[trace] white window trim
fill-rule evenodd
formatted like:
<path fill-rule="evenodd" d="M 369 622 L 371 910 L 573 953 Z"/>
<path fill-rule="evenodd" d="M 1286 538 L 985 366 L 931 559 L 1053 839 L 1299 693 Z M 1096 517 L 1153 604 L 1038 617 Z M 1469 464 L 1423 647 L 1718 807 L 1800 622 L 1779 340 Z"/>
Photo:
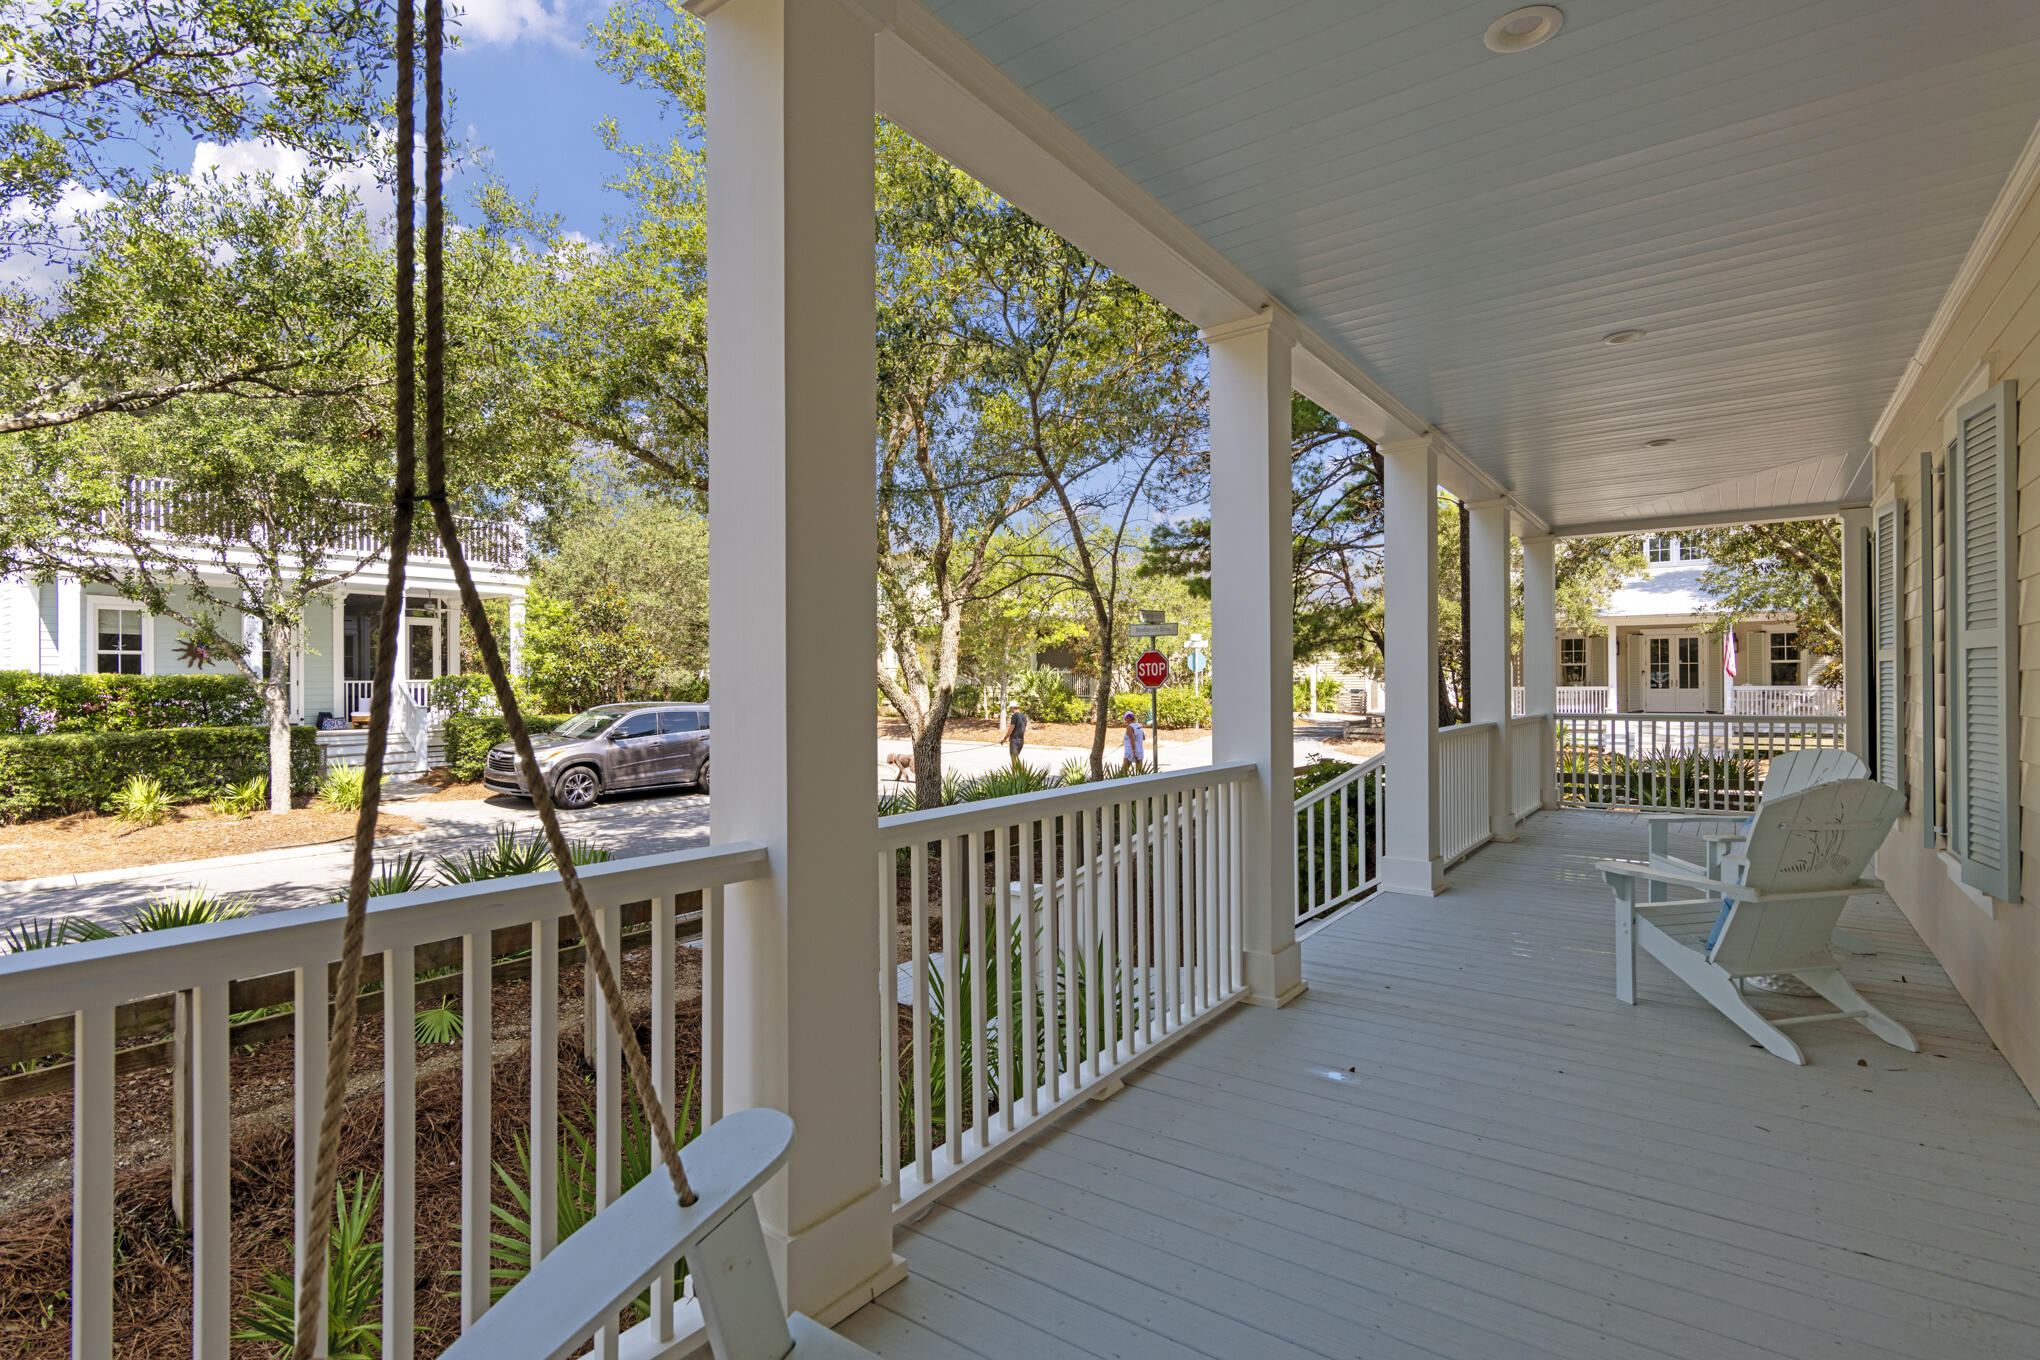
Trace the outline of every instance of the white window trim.
<path fill-rule="evenodd" d="M 154 663 L 155 643 L 155 615 L 139 602 L 119 597 L 88 594 L 84 600 L 85 629 L 84 654 L 80 660 L 81 674 L 98 674 L 98 613 L 103 609 L 139 611 L 142 621 L 141 675 L 156 674 Z"/>

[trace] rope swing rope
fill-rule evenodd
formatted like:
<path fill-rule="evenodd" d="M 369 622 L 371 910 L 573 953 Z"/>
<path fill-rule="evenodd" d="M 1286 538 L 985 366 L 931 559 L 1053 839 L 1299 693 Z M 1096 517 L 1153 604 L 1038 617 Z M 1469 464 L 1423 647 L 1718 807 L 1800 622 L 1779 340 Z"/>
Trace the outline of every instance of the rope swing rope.
<path fill-rule="evenodd" d="M 414 117 L 415 87 L 414 0 L 396 0 L 397 162 L 395 241 L 396 271 L 395 472 L 388 576 L 379 617 L 362 799 L 355 829 L 337 993 L 332 1019 L 310 1220 L 298 1277 L 294 1360 L 313 1360 L 320 1336 L 343 1110 L 363 965 L 366 910 L 408 557 L 417 501 L 425 501 L 459 588 L 461 602 L 522 768 L 611 1025 L 618 1037 L 636 1099 L 647 1118 L 680 1206 L 695 1203 L 668 1112 L 658 1097 L 648 1057 L 635 1041 L 618 978 L 559 822 L 549 786 L 539 775 L 530 737 L 496 639 L 463 552 L 446 489 L 444 262 L 443 0 L 425 0 L 423 9 L 425 84 L 425 320 L 424 353 L 426 495 L 416 495 L 416 385 Z"/>

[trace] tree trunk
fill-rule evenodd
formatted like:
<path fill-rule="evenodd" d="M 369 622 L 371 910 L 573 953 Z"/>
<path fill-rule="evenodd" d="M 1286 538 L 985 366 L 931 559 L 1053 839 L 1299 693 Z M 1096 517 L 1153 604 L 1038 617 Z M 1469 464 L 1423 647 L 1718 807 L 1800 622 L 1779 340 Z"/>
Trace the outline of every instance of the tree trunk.
<path fill-rule="evenodd" d="M 265 678 L 263 690 L 269 730 L 269 754 L 270 810 L 274 815 L 291 811 L 291 734 L 289 718 L 289 680 L 286 672 Z"/>
<path fill-rule="evenodd" d="M 1112 669 L 1115 654 L 1109 625 L 1104 628 L 1098 654 L 1099 666 L 1093 717 L 1093 738 L 1089 764 L 1090 778 L 1096 780 L 1104 779 L 1104 755 L 1112 696 Z"/>
<path fill-rule="evenodd" d="M 943 767 L 942 740 L 944 724 L 930 722 L 913 735 L 912 745 L 917 805 L 922 810 L 942 806 Z"/>

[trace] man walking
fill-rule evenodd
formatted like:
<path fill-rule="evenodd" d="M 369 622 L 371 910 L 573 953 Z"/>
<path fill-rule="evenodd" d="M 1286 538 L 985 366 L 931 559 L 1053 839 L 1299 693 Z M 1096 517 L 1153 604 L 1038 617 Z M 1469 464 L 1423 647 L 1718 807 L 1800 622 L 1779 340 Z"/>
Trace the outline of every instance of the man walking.
<path fill-rule="evenodd" d="M 1124 712 L 1123 760 L 1129 767 L 1138 767 L 1144 764 L 1144 731 L 1132 709 Z"/>
<path fill-rule="evenodd" d="M 1005 725 L 1000 735 L 1008 744 L 1011 760 L 1016 766 L 1019 762 L 1028 724 L 1028 717 L 1017 702 L 1009 704 Z"/>

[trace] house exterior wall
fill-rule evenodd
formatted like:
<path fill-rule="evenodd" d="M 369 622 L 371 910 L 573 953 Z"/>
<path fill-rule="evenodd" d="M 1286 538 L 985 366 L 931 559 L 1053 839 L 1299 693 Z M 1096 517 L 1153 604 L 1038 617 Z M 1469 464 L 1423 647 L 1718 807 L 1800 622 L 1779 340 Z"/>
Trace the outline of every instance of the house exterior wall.
<path fill-rule="evenodd" d="M 1906 506 L 1905 648 L 1907 811 L 1878 856 L 1879 874 L 2002 1052 L 2030 1089 L 2040 1096 L 2040 485 L 2040 244 L 2040 206 L 2029 183 L 2024 202 L 1955 309 L 1875 451 L 1877 498 L 1897 494 Z M 1934 750 L 1927 749 L 1921 704 L 1924 677 L 1935 653 L 1923 634 L 1920 453 L 1930 451 L 1939 467 L 1947 440 L 1943 423 L 1954 408 L 1981 389 L 2008 379 L 2017 382 L 2022 411 L 2017 459 L 2018 613 L 2022 904 L 1992 902 L 1956 881 L 1946 852 L 1927 845 L 1924 773 L 1932 761 L 1937 789 L 1946 789 L 1946 706 L 1937 707 Z M 1935 631 L 1945 637 L 1946 596 L 1938 572 L 1934 581 Z"/>

